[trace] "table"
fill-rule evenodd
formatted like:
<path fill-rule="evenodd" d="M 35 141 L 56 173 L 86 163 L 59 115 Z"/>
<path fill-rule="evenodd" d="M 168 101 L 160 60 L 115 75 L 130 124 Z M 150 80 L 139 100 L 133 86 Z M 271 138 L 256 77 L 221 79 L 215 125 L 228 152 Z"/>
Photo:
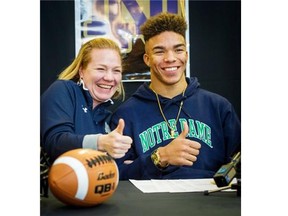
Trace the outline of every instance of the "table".
<path fill-rule="evenodd" d="M 63 216 L 67 215 L 71 216 L 75 215 L 80 216 L 99 216 L 97 215 L 106 216 L 104 215 L 111 216 L 115 215 L 120 216 L 127 216 L 131 215 L 136 216 L 167 216 L 174 215 L 180 216 L 185 215 L 206 216 L 236 216 L 241 215 L 241 197 L 237 196 L 235 192 L 222 192 L 212 193 L 206 197 L 203 193 L 146 193 L 142 192 L 129 181 L 120 181 L 116 191 L 115 192 L 112 197 L 101 204 L 93 207 L 83 208 L 67 206 L 55 198 L 51 192 L 49 192 L 49 198 L 41 197 L 40 204 L 40 208 L 41 216 L 51 215 L 55 216 L 59 215 Z"/>

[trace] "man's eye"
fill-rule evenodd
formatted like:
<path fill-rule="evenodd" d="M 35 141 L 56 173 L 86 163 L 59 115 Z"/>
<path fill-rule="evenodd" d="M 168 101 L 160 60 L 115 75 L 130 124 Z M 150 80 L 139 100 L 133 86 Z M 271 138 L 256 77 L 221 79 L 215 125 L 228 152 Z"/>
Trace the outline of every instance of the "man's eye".
<path fill-rule="evenodd" d="M 185 51 L 184 49 L 176 49 L 176 53 L 181 53 Z"/>
<path fill-rule="evenodd" d="M 156 54 L 163 54 L 165 52 L 161 50 L 153 52 Z"/>

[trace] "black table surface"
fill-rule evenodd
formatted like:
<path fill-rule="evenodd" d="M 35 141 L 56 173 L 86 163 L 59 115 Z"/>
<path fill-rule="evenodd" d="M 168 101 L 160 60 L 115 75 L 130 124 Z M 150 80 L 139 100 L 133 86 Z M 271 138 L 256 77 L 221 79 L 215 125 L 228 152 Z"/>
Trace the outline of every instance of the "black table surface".
<path fill-rule="evenodd" d="M 114 216 L 112 215 L 138 216 L 145 215 L 149 216 L 158 215 L 156 216 L 179 215 L 212 216 L 216 215 L 227 216 L 241 216 L 241 197 L 237 196 L 236 191 L 211 193 L 207 196 L 200 192 L 178 193 L 143 193 L 129 181 L 120 181 L 116 190 L 112 196 L 102 204 L 92 207 L 72 207 L 64 204 L 56 199 L 50 191 L 49 194 L 49 198 L 41 197 L 40 204 L 40 209 L 41 215 L 52 215 L 54 216 L 59 215 L 63 216 L 67 215 L 71 216 L 75 215 L 80 216 L 92 215 L 94 216 L 101 215 Z"/>

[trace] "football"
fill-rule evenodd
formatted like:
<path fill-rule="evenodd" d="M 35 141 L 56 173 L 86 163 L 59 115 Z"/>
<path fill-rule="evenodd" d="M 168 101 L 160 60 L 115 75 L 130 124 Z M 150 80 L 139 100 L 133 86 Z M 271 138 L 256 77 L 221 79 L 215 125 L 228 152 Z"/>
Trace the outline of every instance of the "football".
<path fill-rule="evenodd" d="M 119 178 L 118 168 L 116 163 L 113 158 L 106 154 L 106 153 L 90 149 L 74 149 L 76 150 L 71 150 L 63 154 L 56 159 L 50 168 L 48 178 L 48 182 L 50 190 L 55 197 L 62 202 L 68 205 L 88 207 L 89 206 L 94 206 L 102 203 L 112 196 L 118 186 Z"/>

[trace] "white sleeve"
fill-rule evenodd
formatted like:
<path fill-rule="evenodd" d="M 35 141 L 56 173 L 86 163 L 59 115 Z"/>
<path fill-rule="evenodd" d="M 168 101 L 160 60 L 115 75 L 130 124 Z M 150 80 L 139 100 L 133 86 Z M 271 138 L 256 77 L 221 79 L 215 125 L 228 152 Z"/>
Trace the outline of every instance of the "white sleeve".
<path fill-rule="evenodd" d="M 82 147 L 85 149 L 92 149 L 97 150 L 98 148 L 98 139 L 100 135 L 103 135 L 101 134 L 93 134 L 89 135 L 85 135 L 82 143 Z"/>

